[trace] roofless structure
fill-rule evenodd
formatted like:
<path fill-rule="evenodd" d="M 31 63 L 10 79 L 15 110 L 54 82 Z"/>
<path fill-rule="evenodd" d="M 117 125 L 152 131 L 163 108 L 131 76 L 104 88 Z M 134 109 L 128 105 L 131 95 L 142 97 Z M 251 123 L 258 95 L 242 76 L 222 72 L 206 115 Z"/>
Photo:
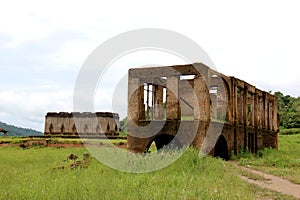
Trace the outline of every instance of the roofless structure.
<path fill-rule="evenodd" d="M 188 145 L 192 145 L 200 149 L 207 153 L 227 159 L 231 152 L 237 152 L 244 148 L 254 152 L 265 147 L 277 148 L 277 135 L 279 130 L 278 101 L 276 96 L 256 88 L 256 87 L 240 79 L 230 76 L 226 76 L 200 63 L 193 64 L 160 67 L 142 68 L 134 68 L 129 70 L 128 89 L 128 149 L 134 152 L 145 152 L 149 150 L 150 145 L 154 142 L 158 149 L 170 145 L 183 146 Z"/>
<path fill-rule="evenodd" d="M 98 112 L 94 113 L 88 112 L 74 112 L 70 113 L 66 112 L 58 112 L 60 113 L 52 112 L 48 112 L 45 117 L 45 124 L 44 135 L 53 136 L 78 136 L 76 135 L 85 136 L 90 136 L 113 135 L 119 135 L 119 116 L 117 113 L 103 112 Z"/>

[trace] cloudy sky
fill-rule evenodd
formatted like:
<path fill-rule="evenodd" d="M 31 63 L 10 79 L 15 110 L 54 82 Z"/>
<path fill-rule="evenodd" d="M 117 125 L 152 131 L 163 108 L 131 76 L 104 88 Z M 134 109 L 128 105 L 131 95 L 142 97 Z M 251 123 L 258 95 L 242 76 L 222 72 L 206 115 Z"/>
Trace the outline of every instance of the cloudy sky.
<path fill-rule="evenodd" d="M 43 130 L 45 114 L 50 111 L 73 111 L 73 92 L 77 76 L 84 61 L 95 48 L 110 38 L 123 32 L 141 28 L 160 28 L 172 30 L 180 33 L 195 41 L 207 52 L 219 72 L 240 78 L 266 91 L 279 91 L 296 97 L 300 96 L 300 61 L 299 57 L 300 47 L 300 3 L 293 1 L 256 0 L 248 1 L 166 1 L 83 1 L 34 1 L 30 0 L 24 1 L 11 0 L 1 3 L 0 14 L 0 121 L 19 126 Z M 174 57 L 155 52 L 145 52 L 141 54 L 129 55 L 115 61 L 113 73 L 119 80 L 110 79 L 108 74 L 105 78 L 116 84 L 110 84 L 115 87 L 126 74 L 126 70 L 132 66 L 152 64 L 177 64 Z M 115 88 L 103 87 L 95 93 L 95 110 L 100 111 L 113 111 L 111 97 Z"/>

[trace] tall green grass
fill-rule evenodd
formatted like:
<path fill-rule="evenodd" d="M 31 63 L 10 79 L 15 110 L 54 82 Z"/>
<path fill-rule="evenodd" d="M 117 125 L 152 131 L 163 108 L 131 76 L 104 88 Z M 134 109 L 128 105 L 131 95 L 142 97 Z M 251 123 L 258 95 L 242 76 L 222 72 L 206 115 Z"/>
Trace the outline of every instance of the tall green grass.
<path fill-rule="evenodd" d="M 253 154 L 246 154 L 238 161 L 242 165 L 248 165 L 252 166 L 257 169 L 262 170 L 275 175 L 288 179 L 293 182 L 300 184 L 300 135 L 298 134 L 296 135 L 279 135 L 279 146 L 278 150 L 274 149 L 265 149 L 257 153 L 257 155 Z"/>
<path fill-rule="evenodd" d="M 235 175 L 235 171 L 222 160 L 209 157 L 203 159 L 199 159 L 197 150 L 191 149 L 174 163 L 168 167 L 151 173 L 143 174 L 133 174 L 121 172 L 108 168 L 92 158 L 91 162 L 88 168 L 68 169 L 57 169 L 68 154 L 73 153 L 81 157 L 85 153 L 89 153 L 83 148 L 35 148 L 23 150 L 15 147 L 1 147 L 0 150 L 0 178 L 1 182 L 0 187 L 0 199 L 256 199 L 259 192 L 254 186 L 250 186 Z"/>

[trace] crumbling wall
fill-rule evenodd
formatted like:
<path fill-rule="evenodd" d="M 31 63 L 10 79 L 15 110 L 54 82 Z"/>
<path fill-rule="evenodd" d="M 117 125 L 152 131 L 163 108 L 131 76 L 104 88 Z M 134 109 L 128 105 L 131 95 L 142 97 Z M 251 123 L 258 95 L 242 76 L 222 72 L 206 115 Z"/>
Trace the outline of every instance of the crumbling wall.
<path fill-rule="evenodd" d="M 117 113 L 101 112 L 92 113 L 88 112 L 79 113 L 79 112 L 70 113 L 64 112 L 58 113 L 48 112 L 45 118 L 45 127 L 44 134 L 47 135 L 79 135 L 77 134 L 84 135 L 119 135 L 119 117 Z"/>
<path fill-rule="evenodd" d="M 259 90 L 254 86 L 242 80 L 233 77 L 229 77 L 213 70 L 201 63 L 193 63 L 195 64 L 147 68 L 137 68 L 129 70 L 128 91 L 128 149 L 135 152 L 144 152 L 152 141 L 156 138 L 163 138 L 159 135 L 167 135 L 176 136 L 180 143 L 185 144 L 191 136 L 195 139 L 189 143 L 198 148 L 202 147 L 203 142 L 209 140 L 211 145 L 215 145 L 218 141 L 219 135 L 214 136 L 213 133 L 219 131 L 218 127 L 222 127 L 221 132 L 223 143 L 227 145 L 227 153 L 236 152 L 247 149 L 252 152 L 254 152 L 265 147 L 277 148 L 277 135 L 279 130 L 278 111 L 278 101 L 276 96 L 272 95 L 267 92 Z M 160 113 L 163 108 L 164 117 L 156 117 L 155 113 Z M 159 130 L 153 124 L 162 124 Z M 184 130 L 185 134 L 180 132 L 180 128 Z M 148 124 L 153 125 L 147 129 Z M 208 134 L 208 129 L 213 130 Z M 193 131 L 197 134 L 191 135 Z M 181 135 L 178 137 L 178 131 Z"/>

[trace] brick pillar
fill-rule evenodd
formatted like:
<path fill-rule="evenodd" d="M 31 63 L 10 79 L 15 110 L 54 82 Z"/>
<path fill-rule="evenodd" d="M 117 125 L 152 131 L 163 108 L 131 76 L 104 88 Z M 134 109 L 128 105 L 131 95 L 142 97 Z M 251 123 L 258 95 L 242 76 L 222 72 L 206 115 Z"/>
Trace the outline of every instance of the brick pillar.
<path fill-rule="evenodd" d="M 240 95 L 237 102 L 238 102 L 237 113 L 238 113 L 237 117 L 238 115 L 238 124 L 243 124 L 244 122 L 243 118 L 245 114 L 244 111 L 244 90 L 242 88 L 238 88 L 240 89 Z"/>
<path fill-rule="evenodd" d="M 228 92 L 224 82 L 220 77 L 219 79 L 218 92 L 218 102 L 219 108 L 217 109 L 218 111 L 218 117 L 221 117 L 222 120 L 228 120 L 229 114 L 230 110 L 229 112 L 227 105 L 228 107 L 228 99 L 229 101 Z"/>
<path fill-rule="evenodd" d="M 245 85 L 243 96 L 243 114 L 244 112 L 243 119 L 243 124 L 246 125 L 247 125 L 248 109 L 248 89 Z"/>
<path fill-rule="evenodd" d="M 232 85 L 232 96 L 233 94 L 232 101 L 233 99 L 232 104 L 233 110 L 232 108 L 233 114 L 233 121 L 236 125 L 238 122 L 238 95 L 237 93 L 238 89 L 236 85 L 236 80 L 234 79 L 232 79 L 233 84 Z"/>
<path fill-rule="evenodd" d="M 259 109 L 259 100 L 258 95 L 256 92 L 254 95 L 254 127 L 258 127 L 259 125 L 259 113 L 258 115 Z"/>
<path fill-rule="evenodd" d="M 156 85 L 154 90 L 154 119 L 157 120 L 162 120 L 163 118 L 164 111 L 163 104 L 163 86 L 161 85 Z"/>
<path fill-rule="evenodd" d="M 231 125 L 234 121 L 233 114 L 234 97 L 233 90 L 231 84 L 233 83 L 229 82 L 228 81 L 229 87 L 230 88 L 227 88 L 225 87 L 226 91 L 227 99 L 227 120 Z M 225 86 L 226 86 L 227 85 L 223 85 Z"/>
<path fill-rule="evenodd" d="M 139 103 L 138 101 L 139 109 L 139 120 L 144 120 L 146 118 L 145 111 L 144 96 L 144 92 L 145 92 L 143 83 L 141 86 L 140 84 L 139 91 L 139 95 L 138 99 Z"/>
<path fill-rule="evenodd" d="M 167 78 L 167 91 L 166 106 L 166 110 L 167 120 L 169 120 L 180 119 L 181 115 L 180 111 L 179 98 L 179 77 L 173 76 Z"/>
<path fill-rule="evenodd" d="M 269 101 L 268 96 L 269 95 L 265 94 L 264 105 L 264 125 L 265 129 L 269 130 Z"/>
<path fill-rule="evenodd" d="M 141 105 L 141 100 L 143 95 L 139 94 L 141 93 L 141 90 L 139 86 L 139 79 L 137 78 L 130 78 L 129 76 L 128 83 L 128 117 L 129 121 L 133 121 L 136 122 L 139 120 Z"/>
<path fill-rule="evenodd" d="M 198 119 L 201 121 L 210 121 L 210 97 L 209 90 L 202 76 L 197 76 L 199 77 L 195 77 L 194 82 L 194 91 L 197 98 L 195 98 L 194 107 L 194 119 Z"/>
<path fill-rule="evenodd" d="M 259 98 L 257 93 L 255 89 L 254 98 L 254 121 L 255 133 L 254 137 L 255 149 L 254 151 L 257 152 L 258 148 L 258 134 L 259 118 L 259 113 L 258 115 L 259 109 Z"/>
<path fill-rule="evenodd" d="M 255 124 L 255 93 L 251 93 L 251 97 L 249 98 L 248 99 L 248 104 L 250 104 L 251 108 L 251 110 L 249 114 L 250 115 L 250 119 L 249 123 L 251 127 L 252 125 L 254 128 Z M 247 110 L 248 112 L 248 109 Z M 247 120 L 248 122 L 248 119 Z"/>
<path fill-rule="evenodd" d="M 269 105 L 269 129 L 271 130 L 275 130 L 272 128 L 274 128 L 273 124 L 274 120 L 273 122 L 274 118 L 274 103 L 272 99 L 271 98 Z"/>
<path fill-rule="evenodd" d="M 265 93 L 263 93 L 262 100 L 262 108 L 261 119 L 262 123 L 261 121 L 262 125 L 262 127 L 260 128 L 266 129 L 266 119 L 265 121 L 266 115 L 265 116 L 266 112 L 265 110 L 266 106 L 266 97 Z"/>
<path fill-rule="evenodd" d="M 274 97 L 274 101 L 273 108 L 274 113 L 273 116 L 274 114 L 273 119 L 273 129 L 276 131 L 278 131 L 279 127 L 278 110 L 278 101 L 277 97 Z"/>
<path fill-rule="evenodd" d="M 248 108 L 248 90 L 247 86 L 245 86 L 243 92 L 244 90 L 243 95 L 243 113 L 244 113 L 243 117 L 242 121 L 243 119 L 244 131 L 244 148 L 247 147 L 248 147 L 248 139 L 247 128 L 247 124 Z"/>

